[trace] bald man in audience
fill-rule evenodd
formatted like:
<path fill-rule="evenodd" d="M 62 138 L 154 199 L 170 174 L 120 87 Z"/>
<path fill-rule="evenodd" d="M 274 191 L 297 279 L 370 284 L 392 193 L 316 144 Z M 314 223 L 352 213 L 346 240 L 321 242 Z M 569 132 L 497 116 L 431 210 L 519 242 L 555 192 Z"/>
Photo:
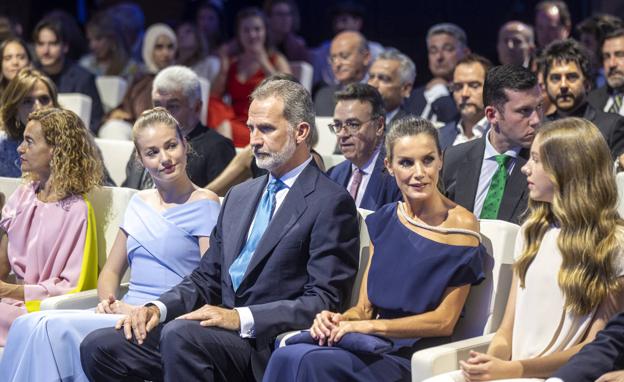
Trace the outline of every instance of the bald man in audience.
<path fill-rule="evenodd" d="M 534 32 L 532 27 L 519 21 L 509 21 L 501 27 L 498 34 L 497 51 L 500 64 L 508 64 L 519 65 L 528 68 L 535 50 Z"/>
<path fill-rule="evenodd" d="M 371 59 L 371 55 L 369 50 L 367 41 L 361 33 L 353 31 L 346 31 L 340 33 L 332 40 L 329 58 L 334 75 L 339 84 L 335 85 L 328 85 L 319 89 L 316 94 L 314 100 L 315 111 L 317 116 L 332 116 L 335 106 L 334 93 L 351 83 L 364 82 Z"/>

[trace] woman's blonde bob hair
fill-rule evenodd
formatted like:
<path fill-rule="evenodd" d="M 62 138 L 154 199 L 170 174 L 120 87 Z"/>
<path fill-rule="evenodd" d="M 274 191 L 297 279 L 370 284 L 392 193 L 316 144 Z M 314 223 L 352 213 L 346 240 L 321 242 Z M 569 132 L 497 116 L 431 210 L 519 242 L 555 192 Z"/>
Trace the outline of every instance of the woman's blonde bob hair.
<path fill-rule="evenodd" d="M 528 216 L 524 225 L 525 246 L 521 256 L 514 266 L 520 280 L 520 286 L 524 287 L 527 270 L 535 257 L 545 233 L 554 225 L 561 228 L 557 243 L 563 259 L 558 276 L 558 283 L 565 297 L 566 310 L 581 315 L 590 313 L 607 297 L 620 289 L 615 264 L 621 250 L 621 230 L 624 222 L 620 218 L 617 211 L 617 191 L 611 154 L 604 138 L 596 126 L 587 120 L 579 118 L 565 118 L 543 125 L 534 140 L 540 144 L 539 159 L 554 185 L 554 195 L 552 203 L 530 200 Z"/>
<path fill-rule="evenodd" d="M 47 144 L 53 148 L 50 166 L 50 177 L 47 181 L 50 183 L 52 192 L 60 199 L 75 195 L 85 194 L 103 183 L 103 166 L 98 154 L 94 141 L 89 131 L 78 116 L 69 110 L 54 108 L 48 108 L 35 111 L 29 115 L 28 122 L 38 122 L 41 126 L 43 136 Z M 24 177 L 30 180 L 38 180 L 34 174 L 25 172 Z"/>

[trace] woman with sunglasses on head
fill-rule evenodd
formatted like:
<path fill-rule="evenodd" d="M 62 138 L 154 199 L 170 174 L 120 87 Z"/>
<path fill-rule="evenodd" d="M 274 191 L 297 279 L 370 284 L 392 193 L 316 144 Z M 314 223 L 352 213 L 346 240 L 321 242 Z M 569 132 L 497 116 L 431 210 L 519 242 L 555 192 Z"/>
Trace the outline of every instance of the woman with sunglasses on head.
<path fill-rule="evenodd" d="M 29 114 L 33 111 L 49 107 L 60 107 L 57 100 L 57 92 L 54 83 L 40 71 L 26 68 L 21 70 L 8 84 L 0 97 L 0 177 L 21 177 L 21 172 L 17 148 L 21 142 Z"/>

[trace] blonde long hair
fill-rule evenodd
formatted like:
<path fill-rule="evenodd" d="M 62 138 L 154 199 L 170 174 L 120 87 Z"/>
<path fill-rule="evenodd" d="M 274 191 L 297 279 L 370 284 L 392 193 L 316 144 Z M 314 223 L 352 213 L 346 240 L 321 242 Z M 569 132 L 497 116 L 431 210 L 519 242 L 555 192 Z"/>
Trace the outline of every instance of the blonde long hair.
<path fill-rule="evenodd" d="M 614 264 L 620 249 L 618 231 L 624 224 L 617 211 L 617 191 L 610 151 L 600 131 L 589 121 L 578 118 L 565 118 L 544 125 L 535 138 L 541 145 L 539 154 L 545 171 L 549 174 L 555 189 L 552 203 L 529 200 L 529 214 L 525 223 L 524 238 L 526 243 L 521 256 L 514 266 L 523 288 L 527 271 L 535 257 L 545 233 L 554 224 L 562 228 L 556 242 L 563 258 L 558 277 L 558 283 L 565 297 L 565 308 L 577 315 L 590 314 L 606 297 L 620 289 Z"/>

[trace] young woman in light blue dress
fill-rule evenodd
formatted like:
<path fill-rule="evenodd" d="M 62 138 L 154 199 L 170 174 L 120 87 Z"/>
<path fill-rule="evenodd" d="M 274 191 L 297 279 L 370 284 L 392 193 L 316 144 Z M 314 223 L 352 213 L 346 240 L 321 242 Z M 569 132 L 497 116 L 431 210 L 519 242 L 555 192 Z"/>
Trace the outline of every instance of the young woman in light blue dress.
<path fill-rule="evenodd" d="M 141 162 L 153 178 L 155 189 L 141 191 L 131 199 L 118 234 L 98 281 L 98 294 L 100 302 L 94 312 L 81 310 L 48 311 L 25 315 L 14 323 L 10 330 L 3 358 L 0 364 L 0 381 L 86 381 L 80 362 L 79 344 L 89 332 L 102 327 L 114 326 L 117 320 L 136 306 L 157 299 L 160 295 L 178 283 L 198 265 L 201 256 L 209 247 L 208 238 L 216 222 L 220 207 L 218 198 L 214 193 L 193 185 L 186 173 L 187 144 L 182 137 L 177 121 L 163 108 L 155 108 L 144 113 L 134 125 L 133 137 Z M 131 266 L 129 291 L 120 301 L 114 297 L 127 266 Z"/>

